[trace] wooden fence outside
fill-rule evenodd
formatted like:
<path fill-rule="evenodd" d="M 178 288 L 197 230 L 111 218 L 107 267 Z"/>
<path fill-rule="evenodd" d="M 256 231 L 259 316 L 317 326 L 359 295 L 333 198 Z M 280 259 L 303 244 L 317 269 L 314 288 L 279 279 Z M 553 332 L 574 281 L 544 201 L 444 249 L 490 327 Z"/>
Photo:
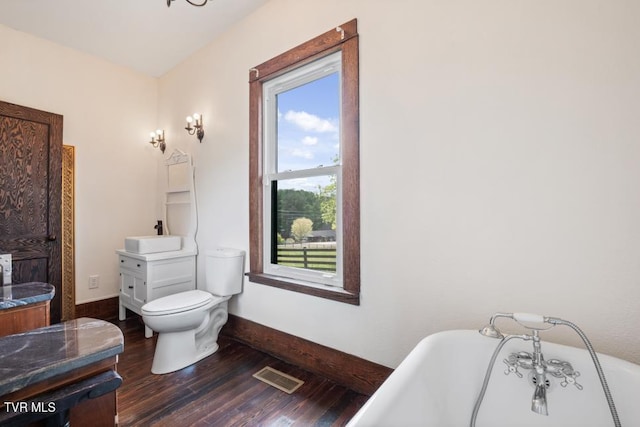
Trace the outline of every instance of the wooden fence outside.
<path fill-rule="evenodd" d="M 277 264 L 281 265 L 309 269 L 336 272 L 336 249 L 306 248 L 278 248 Z"/>

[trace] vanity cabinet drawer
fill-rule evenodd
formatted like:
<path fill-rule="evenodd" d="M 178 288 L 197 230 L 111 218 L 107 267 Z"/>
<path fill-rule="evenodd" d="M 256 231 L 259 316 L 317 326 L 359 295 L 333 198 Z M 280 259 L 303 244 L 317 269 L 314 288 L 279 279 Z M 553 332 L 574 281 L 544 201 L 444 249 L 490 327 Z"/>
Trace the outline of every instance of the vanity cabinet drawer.
<path fill-rule="evenodd" d="M 124 256 L 119 256 L 119 262 L 120 268 L 125 268 L 130 270 L 142 272 L 142 273 L 146 273 L 147 269 L 147 265 L 146 261 L 142 261 L 137 259 Z"/>

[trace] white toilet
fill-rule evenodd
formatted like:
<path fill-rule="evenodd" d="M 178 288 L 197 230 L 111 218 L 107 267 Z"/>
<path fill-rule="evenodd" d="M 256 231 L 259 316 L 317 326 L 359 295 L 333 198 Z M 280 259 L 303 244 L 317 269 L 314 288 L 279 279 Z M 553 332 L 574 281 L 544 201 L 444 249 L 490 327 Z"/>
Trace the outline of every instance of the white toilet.
<path fill-rule="evenodd" d="M 152 301 L 142 306 L 142 317 L 146 326 L 159 333 L 152 366 L 152 374 L 163 374 L 182 369 L 212 354 L 218 349 L 217 341 L 220 330 L 228 318 L 228 301 L 232 295 L 242 292 L 245 252 L 237 249 L 221 248 L 205 252 L 205 287 L 166 296 Z"/>

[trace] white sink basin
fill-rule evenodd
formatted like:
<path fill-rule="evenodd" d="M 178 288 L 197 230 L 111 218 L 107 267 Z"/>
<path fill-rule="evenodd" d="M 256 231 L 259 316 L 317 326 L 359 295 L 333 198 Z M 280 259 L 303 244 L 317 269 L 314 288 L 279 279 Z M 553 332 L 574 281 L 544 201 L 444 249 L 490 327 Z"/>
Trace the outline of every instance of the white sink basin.
<path fill-rule="evenodd" d="M 125 238 L 125 251 L 138 254 L 145 254 L 162 252 L 177 251 L 181 249 L 181 236 L 156 235 L 150 236 L 134 236 Z"/>

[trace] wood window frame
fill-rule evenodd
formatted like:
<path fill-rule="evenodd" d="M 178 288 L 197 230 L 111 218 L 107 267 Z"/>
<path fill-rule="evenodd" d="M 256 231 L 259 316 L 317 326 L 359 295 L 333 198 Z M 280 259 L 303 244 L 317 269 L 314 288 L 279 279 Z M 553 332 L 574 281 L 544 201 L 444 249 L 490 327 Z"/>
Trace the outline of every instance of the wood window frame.
<path fill-rule="evenodd" d="M 251 69 L 249 73 L 250 96 L 249 127 L 250 150 L 249 169 L 250 241 L 250 271 L 247 276 L 253 282 L 355 305 L 360 304 L 360 228 L 359 163 L 359 66 L 357 20 L 353 19 Z M 299 280 L 264 274 L 263 176 L 263 84 L 267 81 L 337 51 L 342 52 L 342 69 L 341 92 L 342 105 L 341 124 L 342 196 L 343 264 L 343 288 L 301 284 Z"/>

